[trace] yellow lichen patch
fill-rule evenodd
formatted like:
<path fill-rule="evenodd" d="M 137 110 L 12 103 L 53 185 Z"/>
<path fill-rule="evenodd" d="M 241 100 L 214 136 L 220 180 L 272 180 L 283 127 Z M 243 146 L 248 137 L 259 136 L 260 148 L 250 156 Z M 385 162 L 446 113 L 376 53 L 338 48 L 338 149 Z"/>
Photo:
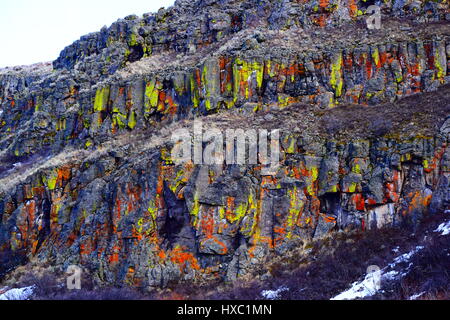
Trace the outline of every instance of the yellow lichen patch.
<path fill-rule="evenodd" d="M 251 236 L 257 233 L 258 220 L 259 214 L 259 209 L 260 207 L 258 202 L 254 200 L 254 196 L 251 192 L 248 198 L 248 204 L 247 211 L 245 215 L 251 217 L 251 219 L 247 220 L 247 223 L 243 224 L 241 227 L 241 233 L 246 236 Z"/>
<path fill-rule="evenodd" d="M 130 129 L 134 129 L 137 123 L 136 117 L 136 113 L 133 111 L 131 111 L 129 115 L 128 122 L 128 126 Z"/>
<path fill-rule="evenodd" d="M 331 72 L 330 83 L 332 87 L 335 91 L 335 95 L 336 97 L 340 97 L 342 95 L 343 83 L 342 71 L 343 61 L 342 53 L 339 53 L 334 59 L 331 65 Z"/>
<path fill-rule="evenodd" d="M 44 180 L 44 184 L 46 184 L 48 189 L 50 190 L 54 190 L 56 187 L 56 186 L 58 179 L 58 173 L 55 169 L 50 175 L 50 176 L 46 178 L 44 176 L 45 182 Z"/>
<path fill-rule="evenodd" d="M 380 68 L 381 66 L 381 62 L 378 48 L 375 48 L 372 52 L 372 58 L 377 68 Z"/>
<path fill-rule="evenodd" d="M 118 128 L 122 129 L 126 128 L 127 124 L 127 116 L 121 113 L 114 113 L 112 117 L 112 125 L 113 131 L 116 127 L 120 127 Z"/>
<path fill-rule="evenodd" d="M 200 103 L 199 92 L 198 94 L 198 89 L 195 82 L 194 75 L 191 75 L 190 80 L 190 84 L 191 98 L 193 105 L 194 109 L 195 108 L 199 107 Z"/>
<path fill-rule="evenodd" d="M 233 80 L 234 86 L 233 91 L 234 103 L 241 97 L 245 97 L 245 99 L 248 99 L 250 94 L 248 82 L 250 73 L 250 69 L 248 64 L 246 61 L 239 58 L 236 58 L 233 64 Z"/>
<path fill-rule="evenodd" d="M 297 190 L 297 187 L 292 188 L 294 189 L 288 190 L 288 196 L 290 200 L 290 204 L 289 213 L 286 222 L 288 229 L 287 234 L 287 238 L 290 239 L 292 238 L 292 234 L 299 221 L 299 217 L 300 218 L 303 211 L 304 205 L 304 201 L 299 197 L 301 197 L 301 193 Z"/>
<path fill-rule="evenodd" d="M 353 167 L 352 168 L 352 172 L 356 174 L 361 174 L 361 167 L 359 163 L 354 163 Z"/>
<path fill-rule="evenodd" d="M 175 194 L 177 194 L 177 190 L 178 192 L 180 186 L 187 183 L 188 181 L 189 176 L 186 174 L 184 170 L 179 170 L 176 175 L 175 179 L 171 180 L 174 182 L 172 183 L 170 183 L 169 187 L 171 191 Z"/>
<path fill-rule="evenodd" d="M 435 57 L 434 61 L 437 71 L 437 78 L 443 81 L 443 79 L 445 75 L 444 67 L 441 63 L 441 59 L 439 51 L 439 49 L 436 49 L 435 53 Z"/>
<path fill-rule="evenodd" d="M 103 87 L 105 88 L 98 89 L 96 92 L 95 100 L 94 101 L 94 112 L 96 112 L 105 111 L 106 109 L 110 93 L 110 91 L 109 87 Z"/>
<path fill-rule="evenodd" d="M 166 148 L 162 148 L 161 151 L 161 160 L 165 161 L 164 162 L 164 165 L 173 165 L 174 162 L 171 156 L 171 154 Z"/>
<path fill-rule="evenodd" d="M 193 226 L 197 226 L 199 213 L 200 211 L 200 206 L 199 197 L 198 193 L 195 193 L 194 196 L 194 200 L 192 209 L 190 213 L 194 218 L 193 225 Z"/>
<path fill-rule="evenodd" d="M 302 168 L 301 171 L 302 175 L 304 178 L 307 185 L 305 189 L 305 194 L 310 195 L 308 196 L 313 196 L 316 194 L 317 190 L 317 182 L 319 174 L 319 170 L 316 166 L 312 166 L 309 168 Z"/>

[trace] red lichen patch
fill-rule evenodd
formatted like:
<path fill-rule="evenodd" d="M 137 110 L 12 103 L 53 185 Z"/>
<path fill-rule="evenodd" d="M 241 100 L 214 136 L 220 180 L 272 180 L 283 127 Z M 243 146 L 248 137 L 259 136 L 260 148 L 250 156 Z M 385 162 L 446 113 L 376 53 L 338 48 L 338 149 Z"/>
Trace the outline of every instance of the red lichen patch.
<path fill-rule="evenodd" d="M 202 84 L 201 77 L 201 73 L 200 69 L 196 69 L 195 74 L 194 76 L 197 84 L 197 88 L 199 89 L 203 87 Z"/>
<path fill-rule="evenodd" d="M 352 202 L 356 209 L 356 210 L 361 211 L 365 211 L 365 200 L 362 194 L 358 193 L 354 194 L 353 194 L 350 201 Z"/>
<path fill-rule="evenodd" d="M 119 262 L 119 255 L 121 248 L 119 246 L 115 245 L 112 249 L 108 260 L 110 264 L 114 264 Z"/>
<path fill-rule="evenodd" d="M 45 187 L 43 186 L 39 186 L 41 187 L 34 187 L 32 188 L 32 192 L 33 196 L 39 196 L 37 197 L 42 198 L 45 192 Z"/>
<path fill-rule="evenodd" d="M 93 251 L 93 243 L 91 239 L 87 239 L 80 243 L 80 257 L 82 261 L 86 261 L 87 257 L 86 256 L 90 255 Z"/>
<path fill-rule="evenodd" d="M 343 66 L 345 71 L 348 72 L 352 72 L 353 64 L 353 54 L 354 53 L 350 52 L 343 55 Z"/>
<path fill-rule="evenodd" d="M 386 183 L 386 195 L 385 193 L 386 200 L 391 200 L 393 203 L 398 202 L 399 198 L 399 194 L 396 192 L 396 188 L 394 183 Z M 388 201 L 384 201 L 386 202 Z"/>
<path fill-rule="evenodd" d="M 235 198 L 233 197 L 227 197 L 226 210 L 226 212 L 225 210 L 227 220 L 231 221 L 232 220 L 234 216 L 235 206 Z"/>
<path fill-rule="evenodd" d="M 214 214 L 215 207 L 210 207 L 210 208 L 202 210 L 201 215 L 200 225 L 200 229 L 203 235 L 207 238 L 212 238 L 214 231 L 215 227 Z"/>
<path fill-rule="evenodd" d="M 428 69 L 433 70 L 435 69 L 435 58 L 433 53 L 432 44 L 430 43 L 425 43 L 424 46 L 425 51 L 427 60 L 428 68 Z"/>
<path fill-rule="evenodd" d="M 233 73 L 231 59 L 224 57 L 220 57 L 219 59 L 220 75 L 220 86 L 221 94 L 223 94 L 229 91 L 229 87 L 232 83 L 232 77 Z"/>
<path fill-rule="evenodd" d="M 372 65 L 372 61 L 366 55 L 362 55 L 364 56 L 365 64 L 367 79 L 368 79 L 372 78 L 373 72 Z"/>
<path fill-rule="evenodd" d="M 367 204 L 371 206 L 373 206 L 377 205 L 377 202 L 374 198 L 370 197 L 367 199 Z"/>

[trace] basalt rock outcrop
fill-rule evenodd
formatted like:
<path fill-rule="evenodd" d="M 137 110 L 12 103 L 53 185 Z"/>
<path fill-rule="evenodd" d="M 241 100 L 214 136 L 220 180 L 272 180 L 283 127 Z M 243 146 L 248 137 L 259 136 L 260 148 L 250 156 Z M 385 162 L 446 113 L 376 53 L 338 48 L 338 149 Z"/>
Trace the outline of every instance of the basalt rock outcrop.
<path fill-rule="evenodd" d="M 202 1 L 177 1 L 174 7 L 141 17 L 130 16 L 67 47 L 53 64 L 0 69 L 0 250 L 35 261 L 48 262 L 62 270 L 73 264 L 87 268 L 100 282 L 141 286 L 164 286 L 173 281 L 192 281 L 218 278 L 232 280 L 250 271 L 270 250 L 280 254 L 336 230 L 370 229 L 419 223 L 425 214 L 443 214 L 450 204 L 450 152 L 448 148 L 450 128 L 450 30 L 448 1 L 396 1 L 385 3 L 366 1 Z M 192 128 L 194 119 L 202 119 L 206 129 L 281 129 L 281 166 L 274 175 L 264 175 L 263 165 L 197 165 L 193 163 L 176 164 L 171 157 L 171 133 L 178 128 Z M 374 3 L 382 6 L 382 29 L 367 30 L 364 20 L 367 8 Z"/>

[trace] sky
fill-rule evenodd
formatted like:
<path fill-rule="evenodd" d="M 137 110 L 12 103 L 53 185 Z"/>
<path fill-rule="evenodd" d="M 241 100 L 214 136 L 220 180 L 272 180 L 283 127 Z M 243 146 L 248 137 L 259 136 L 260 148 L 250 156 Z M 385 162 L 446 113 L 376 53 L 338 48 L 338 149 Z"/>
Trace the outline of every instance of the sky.
<path fill-rule="evenodd" d="M 78 39 L 83 35 L 100 30 L 104 25 L 109 26 L 114 22 L 131 14 L 141 15 L 150 12 L 156 12 L 159 8 L 172 6 L 175 0 L 77 0 L 73 1 L 63 0 L 0 0 L 0 68 L 8 66 L 24 65 L 55 60 L 63 49 Z"/>

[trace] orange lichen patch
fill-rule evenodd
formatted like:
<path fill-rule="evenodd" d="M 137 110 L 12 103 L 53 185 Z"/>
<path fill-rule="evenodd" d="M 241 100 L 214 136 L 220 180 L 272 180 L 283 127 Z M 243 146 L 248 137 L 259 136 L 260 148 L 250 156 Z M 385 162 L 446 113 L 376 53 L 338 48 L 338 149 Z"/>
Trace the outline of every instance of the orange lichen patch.
<path fill-rule="evenodd" d="M 132 226 L 132 237 L 138 241 L 141 241 L 143 239 L 143 235 L 142 235 L 141 231 L 140 231 L 134 226 Z"/>
<path fill-rule="evenodd" d="M 159 174 L 157 183 L 156 190 L 157 195 L 163 195 L 164 181 L 163 175 L 161 174 Z M 161 168 L 160 169 L 161 171 Z"/>
<path fill-rule="evenodd" d="M 306 187 L 304 188 L 304 192 L 306 196 L 315 196 L 316 193 L 318 189 L 318 177 L 319 173 L 318 168 L 313 166 L 309 168 L 303 163 L 301 163 L 300 168 L 301 175 L 305 178 Z"/>
<path fill-rule="evenodd" d="M 358 6 L 357 8 L 356 1 L 354 0 L 348 0 L 348 5 L 350 16 L 353 18 L 357 16 Z"/>
<path fill-rule="evenodd" d="M 159 112 L 163 112 L 165 111 L 165 107 L 166 95 L 165 91 L 160 91 L 159 94 L 158 101 L 158 105 L 157 109 Z"/>
<path fill-rule="evenodd" d="M 287 233 L 286 228 L 282 227 L 274 227 L 273 230 L 275 235 L 272 242 L 273 243 L 273 247 L 275 247 L 283 242 L 286 238 Z"/>
<path fill-rule="evenodd" d="M 91 239 L 86 239 L 88 240 L 84 240 L 80 245 L 80 253 L 82 260 L 84 255 L 85 256 L 91 254 L 93 251 L 93 244 Z"/>
<path fill-rule="evenodd" d="M 301 173 L 299 169 L 300 168 L 294 167 L 293 168 L 293 175 L 296 179 L 300 179 L 301 177 Z"/>
<path fill-rule="evenodd" d="M 197 86 L 199 89 L 202 88 L 202 80 L 201 73 L 200 69 L 196 69 L 195 74 L 195 78 Z"/>
<path fill-rule="evenodd" d="M 212 240 L 216 243 L 221 247 L 222 247 L 221 253 L 219 254 L 226 255 L 228 253 L 228 249 L 226 245 L 224 243 L 217 239 L 218 238 L 214 236 L 213 235 Z"/>
<path fill-rule="evenodd" d="M 36 202 L 33 200 L 29 201 L 28 201 L 25 206 L 25 209 L 27 213 L 28 218 L 28 222 L 30 226 L 30 227 L 34 224 L 36 211 Z"/>
<path fill-rule="evenodd" d="M 207 238 L 212 238 L 212 237 L 214 233 L 215 225 L 214 216 L 214 212 L 215 208 L 214 207 L 210 207 L 209 209 L 203 210 L 202 211 L 200 223 L 200 229 L 203 235 Z"/>
<path fill-rule="evenodd" d="M 314 24 L 315 24 L 321 27 L 325 27 L 326 25 L 326 15 L 322 14 L 323 15 L 319 15 L 317 18 L 313 19 Z"/>
<path fill-rule="evenodd" d="M 59 226 L 58 221 L 58 217 L 59 211 L 61 207 L 62 198 L 54 196 L 52 200 L 52 203 L 50 213 L 50 227 L 52 231 L 57 231 L 57 230 Z"/>
<path fill-rule="evenodd" d="M 397 203 L 400 197 L 398 193 L 396 191 L 396 187 L 395 183 L 391 182 L 393 183 L 386 183 L 386 192 L 385 196 L 387 200 L 390 200 L 395 203 L 396 201 Z M 385 202 L 387 202 L 386 200 Z"/>
<path fill-rule="evenodd" d="M 33 241 L 31 252 L 33 256 L 34 255 L 36 254 L 39 241 L 37 240 Z"/>
<path fill-rule="evenodd" d="M 354 53 L 350 52 L 343 55 L 343 66 L 345 71 L 350 72 L 352 71 L 353 65 L 353 54 Z"/>
<path fill-rule="evenodd" d="M 423 196 L 422 199 L 422 205 L 425 207 L 429 207 L 431 203 L 432 199 L 432 195 L 431 194 L 429 195 Z"/>
<path fill-rule="evenodd" d="M 387 60 L 387 53 L 383 51 L 384 52 L 380 52 L 380 63 L 382 66 L 386 64 Z"/>
<path fill-rule="evenodd" d="M 58 180 L 62 182 L 64 181 L 68 181 L 71 177 L 71 167 L 69 166 L 62 166 L 58 171 Z"/>
<path fill-rule="evenodd" d="M 130 111 L 134 103 L 133 104 L 133 100 L 132 87 L 130 86 L 128 87 L 127 88 L 127 92 L 126 103 L 126 107 L 127 111 Z"/>
<path fill-rule="evenodd" d="M 373 206 L 377 205 L 377 201 L 374 199 L 370 197 L 367 199 L 367 204 L 371 206 Z"/>
<path fill-rule="evenodd" d="M 117 226 L 121 219 L 122 215 L 122 210 L 125 210 L 124 214 L 127 215 L 131 212 L 136 211 L 139 207 L 140 202 L 141 192 L 142 191 L 140 186 L 134 186 L 128 182 L 124 187 L 120 187 L 118 188 L 115 203 L 114 213 L 112 217 L 114 227 Z M 126 190 L 123 192 L 123 188 Z"/>
<path fill-rule="evenodd" d="M 444 145 L 440 148 L 439 148 L 435 151 L 433 159 L 431 161 L 425 160 L 423 162 L 424 171 L 427 173 L 430 173 L 437 169 L 442 158 L 446 150 L 446 145 Z"/>
<path fill-rule="evenodd" d="M 122 202 L 118 196 L 116 199 L 116 215 L 113 216 L 113 221 L 114 225 L 117 225 L 121 218 Z"/>
<path fill-rule="evenodd" d="M 200 267 L 197 260 L 193 254 L 189 252 L 185 252 L 183 248 L 179 246 L 178 246 L 170 252 L 170 261 L 180 266 L 180 271 L 183 272 L 189 265 L 192 269 L 196 270 L 200 270 Z"/>
<path fill-rule="evenodd" d="M 321 213 L 322 214 L 320 214 L 326 223 L 331 223 L 336 224 L 337 222 L 337 221 L 336 217 L 326 215 Z"/>
<path fill-rule="evenodd" d="M 39 186 L 41 187 L 33 187 L 32 189 L 32 193 L 34 196 L 38 196 L 41 199 L 45 192 L 45 187 L 43 186 Z"/>
<path fill-rule="evenodd" d="M 316 196 L 312 196 L 310 200 L 310 213 L 316 217 L 318 217 L 320 214 L 320 208 L 321 204 L 320 200 Z"/>
<path fill-rule="evenodd" d="M 67 243 L 66 244 L 67 246 L 71 246 L 75 241 L 77 238 L 77 236 L 74 230 L 73 232 L 71 232 L 67 239 Z"/>
<path fill-rule="evenodd" d="M 278 184 L 278 180 L 273 176 L 263 176 L 261 182 L 261 187 L 268 187 L 268 188 L 276 186 Z"/>
<path fill-rule="evenodd" d="M 226 206 L 226 212 L 225 210 L 227 220 L 231 221 L 232 220 L 234 216 L 235 206 L 235 198 L 233 197 L 227 197 Z"/>
<path fill-rule="evenodd" d="M 171 115 L 176 115 L 178 110 L 178 103 L 177 105 L 174 101 L 174 99 L 171 95 L 167 95 L 166 102 L 166 103 L 168 106 L 168 113 Z"/>
<path fill-rule="evenodd" d="M 405 198 L 408 200 L 409 204 L 407 208 L 401 210 L 401 214 L 404 216 L 411 214 L 413 211 L 418 209 L 423 210 L 423 208 L 427 208 L 430 204 L 432 199 L 432 194 L 424 194 L 419 190 L 418 190 L 414 192 L 410 192 Z"/>
<path fill-rule="evenodd" d="M 128 197 L 127 209 L 129 213 L 133 211 L 137 208 L 140 198 L 141 191 L 141 187 L 139 186 L 132 186 L 129 182 L 126 186 L 126 193 Z"/>
<path fill-rule="evenodd" d="M 165 250 L 159 250 L 157 256 L 158 254 L 158 256 L 161 260 L 165 260 L 166 259 L 166 255 L 164 251 Z"/>
<path fill-rule="evenodd" d="M 232 80 L 233 72 L 232 68 L 231 59 L 224 57 L 220 57 L 219 59 L 220 75 L 220 88 L 221 94 L 223 94 L 227 92 L 231 92 L 232 84 Z"/>
<path fill-rule="evenodd" d="M 108 260 L 110 264 L 118 263 L 119 261 L 119 255 L 121 248 L 119 246 L 115 245 L 112 249 Z"/>
<path fill-rule="evenodd" d="M 322 8 L 326 8 L 329 4 L 329 0 L 319 0 L 319 6 Z"/>
<path fill-rule="evenodd" d="M 356 194 L 353 194 L 350 201 L 353 203 L 356 209 L 356 210 L 361 211 L 365 211 L 365 200 L 362 194 L 358 193 L 354 193 Z"/>

